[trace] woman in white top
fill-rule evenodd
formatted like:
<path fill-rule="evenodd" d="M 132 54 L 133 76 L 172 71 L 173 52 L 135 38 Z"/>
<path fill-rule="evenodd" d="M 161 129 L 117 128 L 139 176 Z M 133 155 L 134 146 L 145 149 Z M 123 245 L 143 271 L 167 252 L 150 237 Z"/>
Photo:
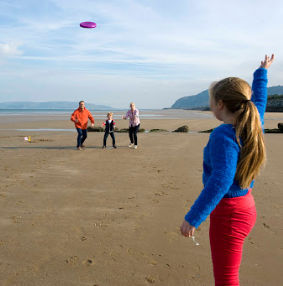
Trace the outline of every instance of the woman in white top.
<path fill-rule="evenodd" d="M 139 111 L 135 106 L 135 103 L 131 102 L 130 104 L 130 108 L 127 112 L 125 116 L 123 116 L 123 119 L 129 119 L 129 134 L 130 142 L 129 147 L 133 147 L 133 145 L 136 150 L 137 148 L 138 142 L 137 137 L 137 133 L 139 129 L 140 126 Z"/>

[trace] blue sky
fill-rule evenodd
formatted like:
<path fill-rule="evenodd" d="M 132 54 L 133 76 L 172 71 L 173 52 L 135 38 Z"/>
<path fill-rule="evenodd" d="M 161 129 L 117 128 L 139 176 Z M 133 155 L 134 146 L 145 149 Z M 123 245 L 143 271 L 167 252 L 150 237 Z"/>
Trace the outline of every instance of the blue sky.
<path fill-rule="evenodd" d="M 126 108 L 132 100 L 140 108 L 161 108 L 171 106 L 178 98 L 199 93 L 208 87 L 211 82 L 228 76 L 239 76 L 251 82 L 253 72 L 265 54 L 275 53 L 276 61 L 270 70 L 269 85 L 283 85 L 283 61 L 281 57 L 283 49 L 283 1 L 241 0 L 236 1 L 222 0 L 175 1 L 161 0 L 36 0 L 0 0 L 0 102 L 9 101 L 78 101 L 82 99 L 91 103 L 108 105 L 118 108 Z M 97 23 L 97 29 L 84 29 L 79 27 L 81 21 L 93 21 Z"/>

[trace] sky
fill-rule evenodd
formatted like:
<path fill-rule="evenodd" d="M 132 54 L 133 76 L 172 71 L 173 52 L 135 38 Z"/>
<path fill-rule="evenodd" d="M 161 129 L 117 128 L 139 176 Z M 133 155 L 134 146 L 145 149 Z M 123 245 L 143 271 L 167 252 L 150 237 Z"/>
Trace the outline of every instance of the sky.
<path fill-rule="evenodd" d="M 240 77 L 251 83 L 253 71 L 258 67 L 265 54 L 274 53 L 276 58 L 269 72 L 269 86 L 283 85 L 283 19 L 283 0 L 239 0 L 235 1 L 227 0 L 176 0 L 40 0 L 0 0 L 0 102 L 15 101 L 75 101 L 84 100 L 90 103 L 106 105 L 118 108 L 127 108 L 130 102 L 135 102 L 138 108 L 160 108 L 169 107 L 179 98 L 196 94 L 208 88 L 211 82 L 230 76 Z M 92 21 L 98 25 L 95 29 L 80 29 L 79 22 Z"/>

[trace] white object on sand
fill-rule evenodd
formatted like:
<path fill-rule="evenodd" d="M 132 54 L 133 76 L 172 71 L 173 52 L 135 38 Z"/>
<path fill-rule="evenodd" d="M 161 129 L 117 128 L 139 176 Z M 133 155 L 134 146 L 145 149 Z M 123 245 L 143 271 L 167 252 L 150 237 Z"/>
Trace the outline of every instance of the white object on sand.
<path fill-rule="evenodd" d="M 195 240 L 195 236 L 193 236 L 191 237 L 196 246 L 197 246 L 201 245 Z"/>
<path fill-rule="evenodd" d="M 24 140 L 30 142 L 31 142 L 31 136 L 27 136 L 29 137 L 24 137 Z"/>

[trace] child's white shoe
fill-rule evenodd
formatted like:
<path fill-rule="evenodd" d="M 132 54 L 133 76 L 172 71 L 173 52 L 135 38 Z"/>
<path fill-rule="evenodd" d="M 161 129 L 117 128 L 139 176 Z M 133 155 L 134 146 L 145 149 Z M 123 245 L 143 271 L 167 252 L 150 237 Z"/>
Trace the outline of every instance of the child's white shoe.
<path fill-rule="evenodd" d="M 139 147 L 136 145 L 134 145 L 134 149 L 137 149 Z"/>
<path fill-rule="evenodd" d="M 131 143 L 127 146 L 130 148 L 134 146 L 134 145 L 135 144 Z"/>

